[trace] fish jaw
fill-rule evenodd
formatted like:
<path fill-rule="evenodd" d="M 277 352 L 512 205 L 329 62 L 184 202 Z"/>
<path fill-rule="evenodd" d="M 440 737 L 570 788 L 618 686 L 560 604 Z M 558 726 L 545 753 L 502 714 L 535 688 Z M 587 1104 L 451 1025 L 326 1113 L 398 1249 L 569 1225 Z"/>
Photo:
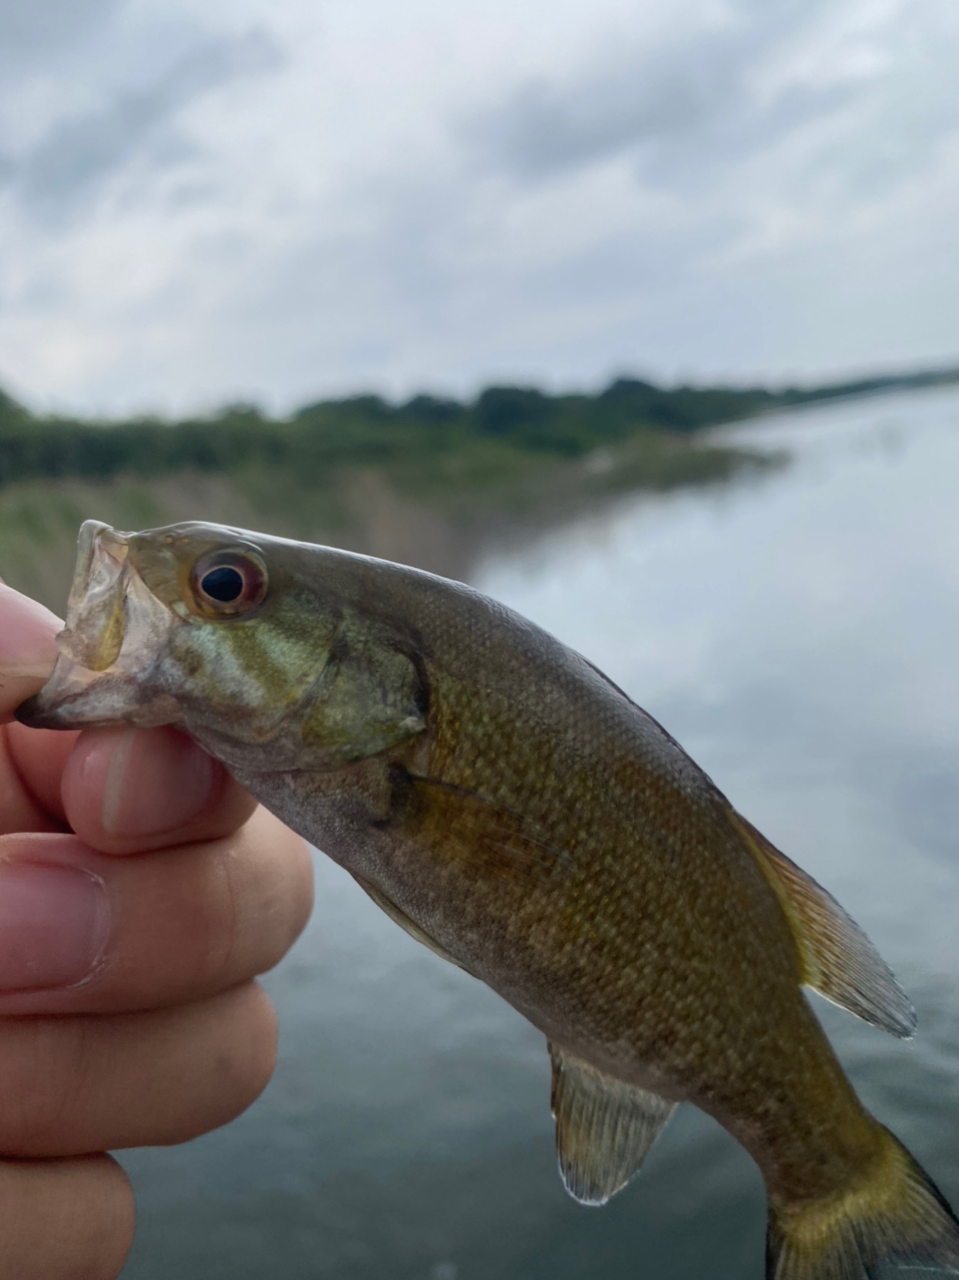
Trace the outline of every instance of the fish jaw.
<path fill-rule="evenodd" d="M 65 629 L 57 637 L 58 656 L 51 675 L 41 690 L 17 709 L 17 720 L 33 728 L 77 729 L 125 723 L 149 726 L 175 722 L 181 717 L 175 699 L 151 687 L 145 676 L 165 647 L 171 631 L 183 621 L 148 590 L 129 559 L 130 539 L 99 521 L 85 521 L 79 536 L 77 565 L 68 601 Z"/>

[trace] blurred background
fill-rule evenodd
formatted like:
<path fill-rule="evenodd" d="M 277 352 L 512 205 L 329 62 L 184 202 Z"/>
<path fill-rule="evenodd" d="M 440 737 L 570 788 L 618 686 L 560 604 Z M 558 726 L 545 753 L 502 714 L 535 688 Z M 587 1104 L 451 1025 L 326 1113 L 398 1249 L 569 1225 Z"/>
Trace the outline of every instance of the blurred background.
<path fill-rule="evenodd" d="M 919 1008 L 920 1035 L 903 1045 L 817 1004 L 865 1102 L 909 1144 L 955 1203 L 959 1198 L 959 944 L 959 256 L 953 247 L 959 218 L 959 10 L 948 0 L 549 0 L 406 0 L 162 0 L 0 0 L 0 576 L 62 611 L 79 520 L 91 515 L 128 529 L 188 518 L 223 521 L 372 552 L 472 582 L 576 646 L 668 727 L 744 813 L 842 900 L 891 962 Z M 318 907 L 306 936 L 267 982 L 282 1014 L 281 1065 L 265 1096 L 236 1124 L 184 1148 L 124 1154 L 141 1199 L 140 1231 L 125 1277 L 453 1280 L 742 1279 L 761 1275 L 764 1202 L 757 1173 L 732 1139 L 690 1107 L 679 1112 L 634 1186 L 599 1213 L 569 1202 L 555 1173 L 543 1041 L 491 992 L 411 942 L 318 853 Z"/>

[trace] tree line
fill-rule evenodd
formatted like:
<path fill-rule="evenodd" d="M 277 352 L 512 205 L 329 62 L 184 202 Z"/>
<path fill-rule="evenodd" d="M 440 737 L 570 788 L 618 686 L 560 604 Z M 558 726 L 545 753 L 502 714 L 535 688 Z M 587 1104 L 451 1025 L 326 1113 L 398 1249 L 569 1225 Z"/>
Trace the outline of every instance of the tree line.
<path fill-rule="evenodd" d="M 0 390 L 0 485 L 23 479 L 71 477 L 106 479 L 122 474 L 150 477 L 183 470 L 231 472 L 253 466 L 295 470 L 302 480 L 346 466 L 386 465 L 430 453 L 449 452 L 478 441 L 498 442 L 520 451 L 575 458 L 596 448 L 621 442 L 643 428 L 688 435 L 709 426 L 745 419 L 776 409 L 839 397 L 959 381 L 959 369 L 946 369 L 800 389 L 661 387 L 637 378 L 619 377 L 598 394 L 551 394 L 529 386 L 492 386 L 469 402 L 423 394 L 395 405 L 374 394 L 317 401 L 282 419 L 271 418 L 252 404 L 233 404 L 211 415 L 169 421 L 151 417 L 112 421 L 36 415 Z"/>

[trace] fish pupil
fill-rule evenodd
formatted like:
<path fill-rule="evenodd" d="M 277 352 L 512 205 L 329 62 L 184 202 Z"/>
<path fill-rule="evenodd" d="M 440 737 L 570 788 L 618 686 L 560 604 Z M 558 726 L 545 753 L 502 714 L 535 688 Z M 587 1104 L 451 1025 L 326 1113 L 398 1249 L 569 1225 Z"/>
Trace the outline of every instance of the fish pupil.
<path fill-rule="evenodd" d="M 241 574 L 237 569 L 230 566 L 220 566 L 204 574 L 200 582 L 201 589 L 209 597 L 220 602 L 228 603 L 237 600 L 243 591 L 244 580 Z"/>

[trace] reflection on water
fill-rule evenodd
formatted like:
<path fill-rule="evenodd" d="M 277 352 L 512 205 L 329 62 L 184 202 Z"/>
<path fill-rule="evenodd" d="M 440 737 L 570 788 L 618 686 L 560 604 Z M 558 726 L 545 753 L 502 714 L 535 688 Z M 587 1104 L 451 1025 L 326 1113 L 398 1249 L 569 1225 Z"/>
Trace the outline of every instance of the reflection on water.
<path fill-rule="evenodd" d="M 959 393 L 947 391 L 846 404 L 728 431 L 730 437 L 794 450 L 795 465 L 757 484 L 628 500 L 485 563 L 474 581 L 588 655 L 669 728 L 746 814 L 839 897 L 875 940 L 916 1001 L 921 1029 L 914 1043 L 901 1044 L 824 1005 L 818 1007 L 864 1099 L 909 1145 L 953 1200 L 959 1202 L 959 657 Z M 749 1160 L 723 1131 L 691 1107 L 682 1109 L 631 1188 L 599 1212 L 578 1207 L 562 1192 L 553 1160 L 546 1057 L 540 1036 L 487 989 L 415 944 L 376 909 L 343 873 L 318 858 L 318 910 L 304 939 L 267 982 L 280 1008 L 283 1036 L 280 1069 L 263 1099 L 240 1122 L 185 1148 L 124 1156 L 141 1196 L 141 1232 L 126 1274 L 132 1280 L 286 1277 L 292 1280 L 568 1280 L 761 1276 L 765 1210 L 760 1180 Z"/>

